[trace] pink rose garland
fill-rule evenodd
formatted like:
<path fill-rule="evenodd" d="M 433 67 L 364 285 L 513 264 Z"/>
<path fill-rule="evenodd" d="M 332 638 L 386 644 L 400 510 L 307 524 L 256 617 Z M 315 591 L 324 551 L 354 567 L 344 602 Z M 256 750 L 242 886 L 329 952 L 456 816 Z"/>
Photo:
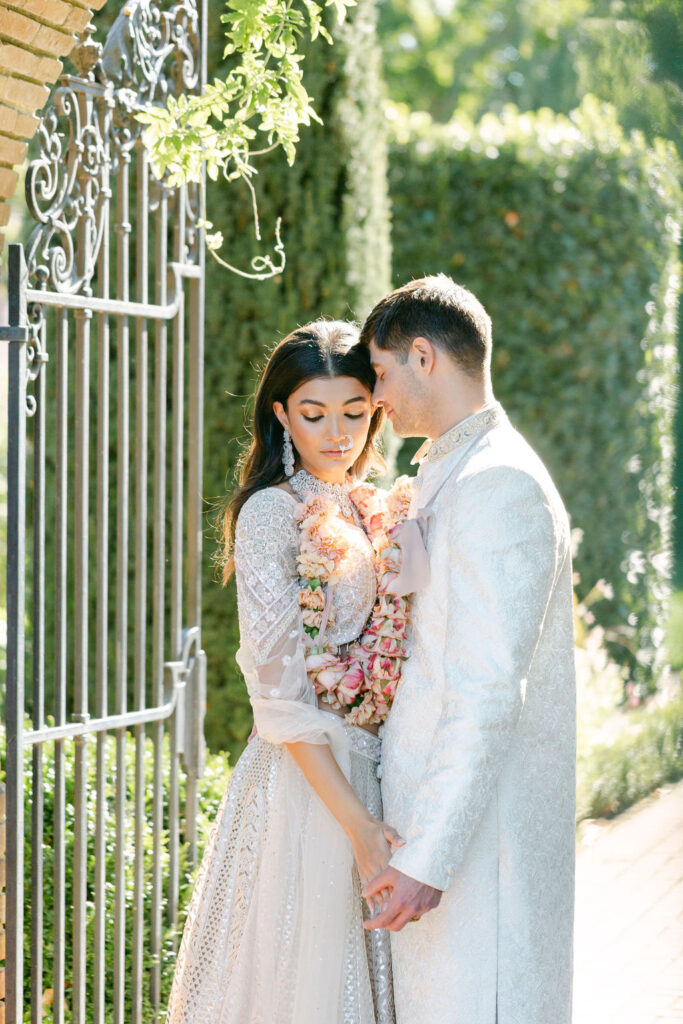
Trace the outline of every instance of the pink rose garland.
<path fill-rule="evenodd" d="M 409 477 L 400 477 L 388 495 L 383 496 L 370 484 L 360 484 L 349 492 L 377 554 L 378 596 L 369 622 L 359 640 L 353 643 L 345 657 L 339 656 L 335 644 L 314 645 L 325 624 L 333 623 L 333 603 L 325 598 L 324 585 L 336 582 L 338 568 L 347 550 L 344 535 L 347 524 L 332 501 L 322 496 L 310 497 L 299 506 L 297 517 L 300 524 L 301 542 L 298 563 L 299 575 L 306 581 L 299 592 L 305 631 L 312 640 L 306 659 L 306 667 L 317 694 L 334 708 L 352 706 L 345 719 L 351 724 L 362 725 L 382 722 L 389 712 L 400 679 L 402 663 L 406 656 L 405 646 L 409 601 L 387 592 L 400 569 L 400 549 L 391 541 L 395 528 L 407 515 L 413 485 Z"/>

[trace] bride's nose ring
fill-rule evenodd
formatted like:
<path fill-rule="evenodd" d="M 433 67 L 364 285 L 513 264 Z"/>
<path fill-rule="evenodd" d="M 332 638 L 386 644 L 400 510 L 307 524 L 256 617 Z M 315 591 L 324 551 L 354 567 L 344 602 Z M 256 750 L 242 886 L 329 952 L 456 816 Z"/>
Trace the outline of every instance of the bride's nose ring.
<path fill-rule="evenodd" d="M 353 447 L 353 440 L 348 434 L 341 438 L 338 443 L 341 455 L 348 451 Z"/>

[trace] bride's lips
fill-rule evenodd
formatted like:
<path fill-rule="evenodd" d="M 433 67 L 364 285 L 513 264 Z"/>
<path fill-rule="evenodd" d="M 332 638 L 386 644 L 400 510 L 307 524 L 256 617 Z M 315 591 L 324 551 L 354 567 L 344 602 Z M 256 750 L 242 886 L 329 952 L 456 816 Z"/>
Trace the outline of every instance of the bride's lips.
<path fill-rule="evenodd" d="M 343 454 L 347 454 L 341 452 L 340 449 L 333 449 L 331 450 L 326 450 L 322 451 L 322 454 L 328 457 L 333 458 L 340 458 Z"/>

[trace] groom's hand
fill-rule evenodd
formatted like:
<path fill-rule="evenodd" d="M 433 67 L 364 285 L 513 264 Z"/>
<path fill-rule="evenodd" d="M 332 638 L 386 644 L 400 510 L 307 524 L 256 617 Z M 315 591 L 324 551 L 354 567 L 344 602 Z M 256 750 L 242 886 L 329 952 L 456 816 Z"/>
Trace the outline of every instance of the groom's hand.
<path fill-rule="evenodd" d="M 363 896 L 369 900 L 385 889 L 391 889 L 391 897 L 380 913 L 370 920 L 364 922 L 364 928 L 369 929 L 383 928 L 393 931 L 399 931 L 409 922 L 418 919 L 439 904 L 442 895 L 442 891 L 420 882 L 389 866 L 385 870 L 370 881 L 363 889 Z"/>

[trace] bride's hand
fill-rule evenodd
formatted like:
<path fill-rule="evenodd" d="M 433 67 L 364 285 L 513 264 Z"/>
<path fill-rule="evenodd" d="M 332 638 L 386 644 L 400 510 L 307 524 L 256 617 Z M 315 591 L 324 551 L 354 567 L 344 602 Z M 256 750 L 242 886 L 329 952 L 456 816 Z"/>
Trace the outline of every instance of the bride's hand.
<path fill-rule="evenodd" d="M 388 866 L 393 847 L 398 848 L 404 845 L 405 841 L 393 827 L 384 822 L 371 818 L 355 828 L 350 837 L 354 856 L 358 869 L 362 887 L 379 874 Z M 388 890 L 384 890 L 378 894 L 377 901 L 381 909 L 390 894 Z M 368 901 L 371 910 L 375 909 L 374 902 Z"/>

